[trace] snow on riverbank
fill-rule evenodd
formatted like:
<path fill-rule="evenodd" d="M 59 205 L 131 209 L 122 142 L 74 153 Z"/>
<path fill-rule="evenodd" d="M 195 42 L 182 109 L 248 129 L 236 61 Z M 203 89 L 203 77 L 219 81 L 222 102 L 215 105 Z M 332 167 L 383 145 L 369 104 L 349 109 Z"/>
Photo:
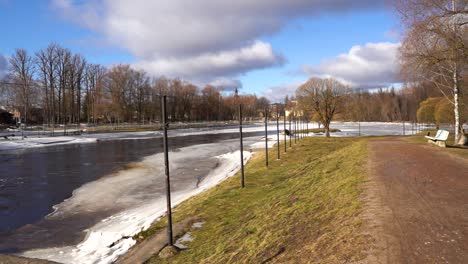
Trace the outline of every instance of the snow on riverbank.
<path fill-rule="evenodd" d="M 55 207 L 55 211 L 47 217 L 63 217 L 67 214 L 78 213 L 85 208 L 87 212 L 96 212 L 117 205 L 123 208 L 131 208 L 106 218 L 86 231 L 87 235 L 83 242 L 75 246 L 41 249 L 24 252 L 22 256 L 47 259 L 64 263 L 110 263 L 116 260 L 118 256 L 124 254 L 135 242 L 131 237 L 141 231 L 148 228 L 151 224 L 165 213 L 165 202 L 162 167 L 157 165 L 162 163 L 162 154 L 156 154 L 146 158 L 141 162 L 135 164 L 130 169 L 121 171 L 114 175 L 86 184 L 73 192 L 73 196 Z M 216 185 L 235 174 L 240 168 L 240 152 L 229 147 L 221 147 L 215 144 L 206 144 L 182 148 L 177 152 L 171 152 L 170 157 L 174 161 L 171 170 L 176 176 L 178 167 L 184 167 L 184 161 L 188 160 L 190 155 L 200 158 L 209 157 L 216 166 L 207 173 L 198 184 L 186 184 L 190 187 L 172 193 L 172 205 L 175 206 L 183 201 Z M 210 153 L 216 148 L 229 152 L 211 157 Z M 252 153 L 244 151 L 244 162 L 248 162 Z M 213 164 L 205 166 L 212 169 Z M 233 141 L 228 144 L 234 144 L 238 141 Z M 154 195 L 155 191 L 159 195 Z"/>
<path fill-rule="evenodd" d="M 53 145 L 78 144 L 87 143 L 91 143 L 96 142 L 96 138 L 86 138 L 68 137 L 62 136 L 64 137 L 27 137 L 23 139 L 20 137 L 9 137 L 8 139 L 4 139 L 0 140 L 0 151 L 5 150 L 11 150 L 22 149 L 43 147 Z"/>
<path fill-rule="evenodd" d="M 9 150 L 33 148 L 55 145 L 88 143 L 100 141 L 115 140 L 132 140 L 158 138 L 162 135 L 161 131 L 145 131 L 143 132 L 125 132 L 113 133 L 85 134 L 77 136 L 57 137 L 38 137 L 31 135 L 23 140 L 21 137 L 11 137 L 8 139 L 0 139 L 0 151 L 5 150 Z M 410 123 L 405 123 L 405 129 L 403 129 L 403 123 L 367 122 L 361 122 L 360 124 L 356 122 L 332 122 L 331 127 L 336 128 L 341 130 L 341 132 L 332 133 L 332 136 L 341 137 L 364 136 L 403 135 L 404 132 L 407 135 L 415 133 Z M 207 135 L 233 133 L 238 133 L 239 129 L 234 126 L 227 128 L 195 128 L 169 130 L 169 138 L 199 135 Z M 256 125 L 248 125 L 243 128 L 243 133 L 259 132 L 263 132 L 265 128 L 261 123 Z M 268 132 L 276 131 L 276 122 L 270 122 L 268 125 Z M 309 128 L 318 128 L 317 123 L 309 123 Z M 285 124 L 280 124 L 279 128 L 282 133 Z M 320 136 L 317 134 L 308 134 L 311 136 Z M 289 130 L 289 122 L 285 125 Z M 291 128 L 294 129 L 294 124 Z"/>

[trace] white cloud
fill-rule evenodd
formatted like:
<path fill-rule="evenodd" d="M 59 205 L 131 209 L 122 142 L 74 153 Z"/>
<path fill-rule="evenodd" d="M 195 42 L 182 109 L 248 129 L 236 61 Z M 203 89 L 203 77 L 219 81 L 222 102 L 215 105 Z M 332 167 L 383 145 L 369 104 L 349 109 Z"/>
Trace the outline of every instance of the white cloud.
<path fill-rule="evenodd" d="M 336 57 L 329 59 L 323 61 L 317 65 L 311 66 L 307 65 L 303 66 L 303 71 L 312 76 L 330 76 L 341 80 L 357 88 L 367 88 L 386 87 L 393 83 L 398 82 L 397 76 L 399 71 L 398 54 L 400 43 L 381 42 L 383 43 L 368 43 L 364 46 L 358 45 L 352 47 L 347 54 L 341 54 Z"/>
<path fill-rule="evenodd" d="M 61 18 L 69 20 L 75 23 L 89 28 L 93 30 L 99 30 L 103 28 L 101 19 L 104 14 L 104 6 L 102 1 L 96 0 L 80 1 L 80 3 L 76 5 L 75 1 L 69 0 L 52 0 L 52 6 Z"/>
<path fill-rule="evenodd" d="M 259 38 L 275 34 L 291 19 L 331 13 L 344 12 L 357 9 L 382 7 L 384 1 L 366 0 L 357 1 L 339 0 L 254 0 L 219 1 L 207 0 L 188 1 L 182 0 L 153 0 L 95 0 L 85 1 L 63 0 L 52 0 L 53 6 L 63 17 L 99 33 L 108 42 L 128 50 L 136 57 L 138 65 L 146 67 L 152 73 L 178 74 L 199 79 L 233 78 L 250 70 L 280 65 L 285 60 L 276 53 L 268 43 L 260 42 Z"/>
<path fill-rule="evenodd" d="M 305 80 L 302 82 L 295 82 L 287 84 L 284 84 L 272 87 L 265 89 L 262 93 L 262 95 L 266 97 L 273 102 L 284 102 L 285 96 L 287 95 L 290 97 L 295 95 L 296 90 L 301 84 L 305 82 Z"/>
<path fill-rule="evenodd" d="M 274 53 L 269 43 L 257 41 L 251 45 L 237 50 L 232 50 L 215 53 L 207 53 L 196 56 L 183 58 L 175 57 L 152 60 L 143 60 L 136 64 L 137 67 L 145 69 L 151 74 L 158 75 L 177 76 L 182 78 L 195 79 L 202 77 L 205 78 L 215 78 L 218 76 L 230 76 L 256 69 L 270 67 L 276 65 L 281 65 L 284 61 L 283 57 Z"/>
<path fill-rule="evenodd" d="M 238 89 L 242 88 L 242 84 L 240 80 L 237 79 L 223 78 L 224 77 L 213 80 L 212 82 L 209 83 L 209 84 L 218 88 L 223 91 L 233 91 L 237 88 Z"/>

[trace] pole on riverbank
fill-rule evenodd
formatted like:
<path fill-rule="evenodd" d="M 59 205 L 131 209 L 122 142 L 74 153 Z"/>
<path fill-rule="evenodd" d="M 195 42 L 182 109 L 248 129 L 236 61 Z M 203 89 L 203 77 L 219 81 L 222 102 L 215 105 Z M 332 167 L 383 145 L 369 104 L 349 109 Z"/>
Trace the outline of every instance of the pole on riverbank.
<path fill-rule="evenodd" d="M 284 117 L 283 121 L 284 125 L 284 151 L 286 154 L 287 150 L 287 139 L 286 135 L 287 137 L 286 132 L 286 112 L 284 109 L 283 113 L 284 111 Z"/>
<path fill-rule="evenodd" d="M 358 121 L 358 136 L 361 136 L 361 128 L 360 121 Z"/>
<path fill-rule="evenodd" d="M 240 143 L 240 153 L 241 171 L 241 187 L 244 188 L 245 186 L 245 178 L 244 171 L 243 152 L 243 142 L 242 123 L 242 104 L 239 104 L 239 125 Z"/>
<path fill-rule="evenodd" d="M 302 136 L 301 121 L 301 116 L 298 116 L 297 119 L 297 132 L 298 130 L 297 136 L 297 140 L 300 141 L 301 141 Z"/>
<path fill-rule="evenodd" d="M 266 164 L 267 168 L 269 164 L 268 163 L 268 131 L 267 127 L 268 121 L 268 110 L 269 109 L 265 108 L 265 148 Z"/>
<path fill-rule="evenodd" d="M 300 116 L 299 119 L 299 132 L 300 130 L 299 138 L 302 139 L 303 137 L 303 122 L 302 118 L 304 117 Z"/>
<path fill-rule="evenodd" d="M 302 138 L 306 137 L 305 136 L 305 119 L 303 115 L 301 119 L 302 129 Z"/>
<path fill-rule="evenodd" d="M 301 117 L 299 116 L 298 115 L 296 122 L 297 120 L 297 128 L 298 134 L 297 132 L 298 141 L 300 141 L 301 137 L 301 125 L 300 121 Z"/>
<path fill-rule="evenodd" d="M 296 131 L 297 133 L 296 127 L 297 129 L 297 122 L 295 114 L 294 117 L 294 121 L 293 119 L 294 127 L 294 135 L 293 133 L 294 137 L 294 141 L 296 145 L 297 142 L 297 138 Z"/>
<path fill-rule="evenodd" d="M 280 147 L 279 130 L 279 115 L 278 106 L 276 110 L 276 114 L 277 120 L 276 119 L 277 123 L 276 121 L 277 128 L 277 157 L 279 161 L 280 157 Z"/>
<path fill-rule="evenodd" d="M 169 167 L 168 142 L 167 131 L 169 124 L 167 120 L 166 101 L 166 96 L 161 97 L 162 113 L 163 136 L 164 158 L 165 169 L 166 183 L 166 189 L 167 211 L 167 231 L 168 245 L 173 247 L 172 217 L 171 202 L 170 177 Z"/>
<path fill-rule="evenodd" d="M 291 118 L 291 114 L 289 114 L 289 146 L 292 147 L 292 133 Z"/>
<path fill-rule="evenodd" d="M 306 133 L 305 128 L 305 118 L 306 117 L 302 116 L 302 138 L 305 138 Z"/>

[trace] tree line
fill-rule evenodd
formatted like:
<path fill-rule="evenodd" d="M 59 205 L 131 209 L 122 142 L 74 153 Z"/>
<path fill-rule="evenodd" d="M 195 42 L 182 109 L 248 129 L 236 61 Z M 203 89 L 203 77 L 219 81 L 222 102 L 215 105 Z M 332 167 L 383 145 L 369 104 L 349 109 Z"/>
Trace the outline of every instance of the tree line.
<path fill-rule="evenodd" d="M 311 78 L 297 89 L 296 94 L 300 106 L 305 113 L 313 113 L 313 118 L 320 121 L 325 126 L 328 136 L 329 124 L 333 118 L 348 120 L 375 121 L 412 121 L 438 123 L 449 121 L 454 124 L 455 144 L 466 144 L 468 140 L 464 134 L 463 125 L 468 119 L 468 97 L 466 93 L 468 50 L 468 1 L 446 0 L 394 0 L 395 4 L 405 29 L 400 50 L 401 72 L 401 79 L 405 82 L 405 87 L 397 92 L 393 89 L 381 89 L 376 92 L 351 92 L 348 87 L 336 80 L 330 79 Z"/>
<path fill-rule="evenodd" d="M 16 49 L 9 59 L 9 73 L 0 81 L 0 104 L 21 112 L 21 120 L 29 122 L 55 124 L 77 123 L 81 122 L 94 123 L 105 123 L 128 122 L 136 123 L 153 122 L 160 119 L 160 96 L 164 95 L 168 96 L 169 116 L 174 121 L 200 121 L 231 120 L 236 118 L 237 106 L 241 102 L 244 106 L 244 117 L 249 118 L 254 118 L 258 116 L 260 111 L 269 105 L 268 99 L 249 94 L 241 95 L 225 92 L 221 89 L 210 85 L 201 88 L 191 83 L 178 79 L 171 79 L 163 77 L 151 78 L 145 71 L 134 69 L 129 65 L 121 64 L 107 68 L 98 64 L 88 63 L 84 57 L 56 44 L 51 44 L 47 47 L 33 54 L 23 49 Z"/>
<path fill-rule="evenodd" d="M 296 97 L 291 98 L 287 97 L 285 101 L 297 100 L 300 112 L 307 117 L 313 120 L 321 123 L 326 127 L 331 120 L 373 122 L 377 121 L 382 122 L 398 122 L 402 121 L 441 124 L 439 123 L 453 123 L 454 119 L 453 110 L 450 106 L 450 101 L 446 99 L 437 87 L 431 82 L 408 83 L 399 89 L 393 87 L 376 89 L 371 91 L 352 89 L 339 81 L 334 79 L 322 79 L 313 77 L 299 87 L 296 92 Z M 462 123 L 468 122 L 468 97 L 463 97 L 460 103 L 462 107 L 460 112 Z M 427 108 L 429 102 L 431 107 Z M 433 110 L 437 107 L 437 111 Z"/>
<path fill-rule="evenodd" d="M 436 86 L 452 107 L 455 132 L 455 143 L 463 143 L 467 141 L 464 135 L 463 126 L 464 121 L 462 114 L 466 110 L 463 97 L 466 92 L 466 81 L 468 54 L 468 2 L 464 0 L 395 0 L 395 4 L 405 29 L 400 52 L 403 79 L 408 82 L 428 82 Z"/>

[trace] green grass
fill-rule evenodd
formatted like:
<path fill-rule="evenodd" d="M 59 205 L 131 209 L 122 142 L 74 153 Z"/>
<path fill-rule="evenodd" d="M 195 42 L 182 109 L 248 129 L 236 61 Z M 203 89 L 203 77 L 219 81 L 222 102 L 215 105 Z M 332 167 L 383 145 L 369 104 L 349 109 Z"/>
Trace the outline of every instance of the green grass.
<path fill-rule="evenodd" d="M 246 167 L 246 189 L 239 188 L 239 174 L 209 190 L 184 202 L 175 209 L 173 215 L 176 222 L 191 217 L 196 217 L 205 223 L 201 229 L 190 230 L 195 240 L 187 245 L 191 248 L 182 251 L 176 256 L 168 260 L 162 260 L 155 256 L 148 263 L 260 263 L 270 260 L 277 263 L 339 263 L 362 260 L 369 245 L 370 238 L 362 232 L 360 214 L 364 208 L 359 199 L 366 176 L 364 163 L 367 156 L 367 139 L 333 138 L 308 138 L 302 140 L 285 154 L 281 152 L 281 160 L 271 160 L 270 167 L 265 167 L 263 154 L 258 152 Z M 136 236 L 142 238 L 150 235 L 165 226 L 165 219 L 153 225 L 150 229 Z M 276 153 L 273 149 L 270 157 L 276 157 Z"/>
<path fill-rule="evenodd" d="M 446 142 L 447 147 L 445 148 L 441 148 L 432 144 L 429 144 L 424 136 L 429 132 L 432 137 L 436 134 L 437 130 L 427 130 L 422 132 L 417 135 L 406 137 L 405 138 L 406 141 L 411 143 L 420 144 L 427 144 L 427 145 L 432 147 L 437 150 L 442 151 L 443 151 L 468 159 L 468 148 L 464 147 L 455 146 L 453 143 L 454 143 L 454 135 L 453 131 L 451 131 L 448 138 Z"/>

